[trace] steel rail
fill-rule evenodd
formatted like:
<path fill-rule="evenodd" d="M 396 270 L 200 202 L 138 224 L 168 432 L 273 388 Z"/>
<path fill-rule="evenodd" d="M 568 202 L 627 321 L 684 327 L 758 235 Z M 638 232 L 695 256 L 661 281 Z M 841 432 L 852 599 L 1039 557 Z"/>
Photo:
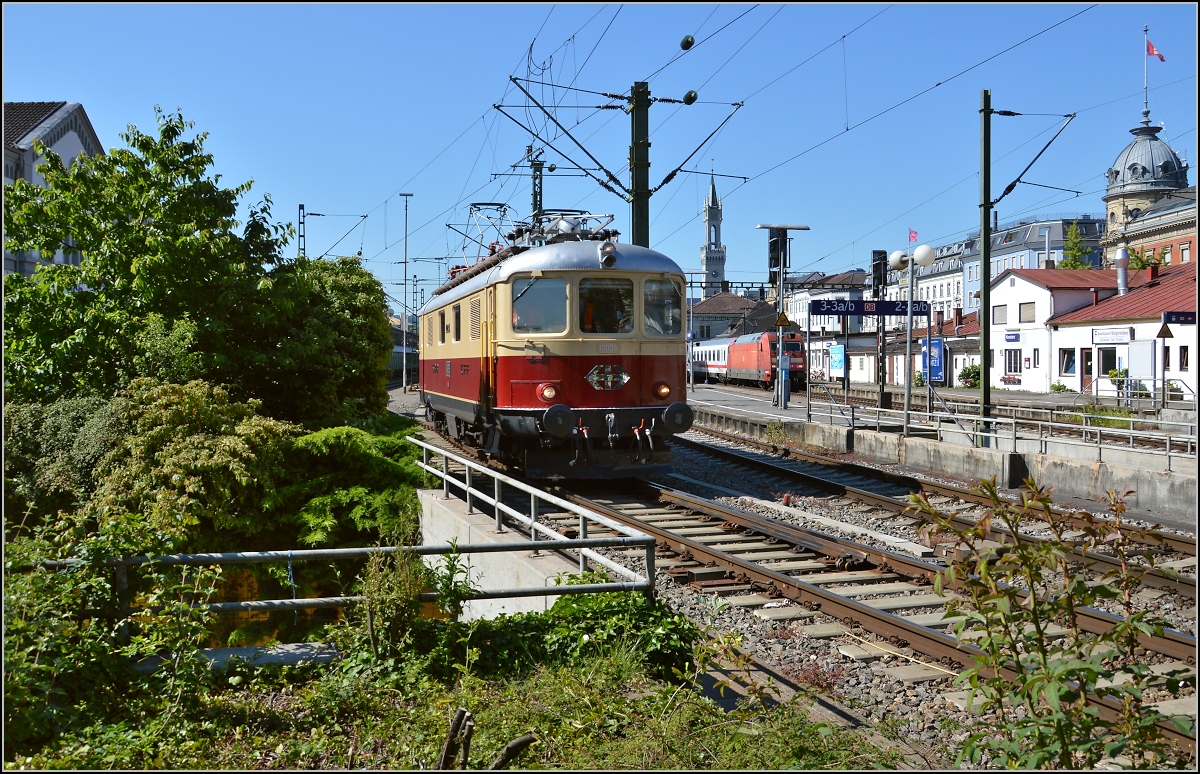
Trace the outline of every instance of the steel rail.
<path fill-rule="evenodd" d="M 748 456 L 733 450 L 705 445 L 689 439 L 674 439 L 706 453 L 735 460 L 740 463 L 774 475 L 795 478 L 810 486 L 840 495 L 853 497 L 891 511 L 903 512 L 911 505 L 904 500 L 833 481 Z M 900 480 L 910 481 L 912 490 L 924 493 L 928 491 L 941 495 L 952 496 L 979 504 L 986 503 L 985 499 L 974 493 L 947 485 L 929 483 L 879 470 L 878 477 L 892 484 Z M 1169 576 L 1155 567 L 1144 576 L 1143 583 L 1149 586 L 1166 589 L 1191 598 L 1196 598 L 1196 582 Z M 1195 556 L 1196 540 L 1154 531 L 1150 539 L 1154 541 L 1161 539 L 1164 546 L 1188 555 Z M 1107 571 L 1118 571 L 1122 570 L 1119 559 L 1105 554 L 1088 553 L 1085 557 L 1080 551 L 1075 552 L 1082 559 L 1102 566 Z M 875 469 L 831 460 L 833 467 L 865 477 L 871 476 Z M 718 432 L 719 436 L 747 445 L 776 450 L 780 447 Z M 958 527 L 974 526 L 975 522 L 963 516 L 951 514 L 950 521 Z M 1013 538 L 1009 530 L 994 524 L 988 531 L 994 536 Z M 808 461 L 825 463 L 825 458 L 792 451 L 787 457 L 804 457 Z M 1015 537 L 1019 542 L 1028 543 L 1047 542 L 1048 539 L 1019 534 Z M 1055 509 L 1055 513 L 1071 519 L 1070 513 Z"/>
<path fill-rule="evenodd" d="M 765 588 L 768 592 L 797 602 L 805 608 L 826 614 L 844 623 L 856 622 L 897 644 L 909 647 L 956 669 L 962 668 L 967 659 L 976 660 L 983 652 L 976 646 L 830 591 L 796 577 L 779 572 L 625 514 L 617 508 L 563 491 L 562 497 L 603 513 L 654 536 L 663 544 L 680 554 L 703 557 L 709 562 L 730 567 L 736 572 L 735 578 Z M 1169 629 L 1165 638 L 1141 638 L 1139 642 L 1153 650 L 1178 658 L 1194 658 L 1196 653 L 1195 638 Z M 703 500 L 703 511 L 722 518 L 743 519 L 754 522 L 769 518 Z M 1085 608 L 1081 613 L 1087 631 L 1103 631 L 1121 619 L 1116 616 Z M 1177 730 L 1167 718 L 1156 724 L 1164 735 L 1190 752 L 1195 750 L 1195 738 Z M 1104 717 L 1114 720 L 1121 718 L 1122 704 L 1110 697 L 1089 695 L 1089 701 L 1098 707 Z M 917 563 L 939 573 L 943 568 L 892 554 L 883 550 L 860 545 L 860 550 L 865 554 L 902 560 L 901 564 Z M 1009 666 L 998 670 L 1006 678 L 1015 679 L 1019 674 Z M 804 532 L 801 528 L 779 522 L 770 527 L 790 528 Z M 1091 628 L 1107 622 L 1104 629 Z M 835 538 L 836 543 L 854 543 Z"/>

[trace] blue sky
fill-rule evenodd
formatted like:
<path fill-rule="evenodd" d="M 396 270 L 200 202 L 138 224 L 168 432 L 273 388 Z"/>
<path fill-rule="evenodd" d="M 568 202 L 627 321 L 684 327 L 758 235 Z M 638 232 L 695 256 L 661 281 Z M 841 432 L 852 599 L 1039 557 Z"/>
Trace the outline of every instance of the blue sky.
<path fill-rule="evenodd" d="M 981 90 L 990 89 L 994 108 L 1025 114 L 992 121 L 992 199 L 1033 160 L 1072 112 L 1078 115 L 1023 178 L 1027 180 L 997 206 L 1001 222 L 1039 214 L 1103 214 L 1103 175 L 1142 118 L 1144 74 L 1148 74 L 1150 118 L 1177 152 L 1196 163 L 1197 13 L 1195 4 L 819 4 L 779 5 L 61 4 L 4 3 L 4 101 L 74 101 L 83 104 L 105 148 L 120 147 L 127 124 L 154 132 L 154 106 L 179 110 L 203 132 L 224 184 L 255 181 L 247 203 L 271 194 L 276 219 L 295 223 L 299 204 L 327 215 L 305 221 L 309 255 L 357 253 L 397 298 L 404 250 L 404 199 L 395 194 L 409 191 L 408 272 L 433 281 L 440 266 L 420 259 L 462 254 L 464 238 L 446 224 L 468 231 L 469 202 L 507 202 L 514 220 L 529 216 L 530 177 L 516 174 L 528 144 L 539 146 L 559 170 L 545 178 L 544 205 L 612 214 L 624 240 L 630 235 L 628 203 L 570 168 L 603 166 L 628 184 L 629 117 L 596 91 L 627 95 L 634 81 L 649 80 L 652 96 L 678 98 L 694 88 L 700 100 L 692 106 L 658 102 L 650 107 L 652 187 L 696 151 L 682 171 L 651 198 L 651 246 L 694 270 L 704 237 L 700 213 L 712 171 L 723 200 L 728 280 L 765 281 L 766 222 L 803 223 L 812 231 L 793 234 L 793 268 L 831 273 L 869 265 L 870 250 L 906 248 L 910 227 L 932 246 L 953 241 L 978 228 Z M 537 81 L 527 88 L 590 153 L 594 162 L 510 83 L 509 76 Z M 1166 62 L 1145 55 L 1143 25 Z M 495 104 L 539 134 L 540 140 L 493 108 Z M 678 44 L 689 33 L 698 43 L 685 55 Z"/>

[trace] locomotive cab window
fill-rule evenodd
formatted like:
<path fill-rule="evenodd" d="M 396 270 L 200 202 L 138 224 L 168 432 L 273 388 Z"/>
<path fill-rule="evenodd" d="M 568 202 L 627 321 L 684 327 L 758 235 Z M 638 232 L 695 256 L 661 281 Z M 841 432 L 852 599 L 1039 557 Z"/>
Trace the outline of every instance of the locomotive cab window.
<path fill-rule="evenodd" d="M 535 277 L 514 280 L 512 284 L 512 324 L 514 332 L 526 334 L 539 333 L 560 333 L 566 330 L 567 318 L 567 299 L 566 280 L 561 278 Z"/>
<path fill-rule="evenodd" d="M 579 327 L 581 332 L 603 334 L 626 333 L 633 331 L 634 287 L 632 280 L 619 278 L 584 278 L 579 281 Z"/>
<path fill-rule="evenodd" d="M 682 293 L 678 284 L 669 280 L 646 280 L 644 287 L 644 324 L 647 333 L 653 335 L 678 335 L 682 329 Z"/>

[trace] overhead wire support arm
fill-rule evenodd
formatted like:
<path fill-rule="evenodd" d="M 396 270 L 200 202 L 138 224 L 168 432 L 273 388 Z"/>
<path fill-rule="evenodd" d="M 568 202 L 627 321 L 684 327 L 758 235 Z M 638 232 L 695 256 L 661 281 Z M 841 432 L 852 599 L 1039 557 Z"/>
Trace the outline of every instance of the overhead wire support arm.
<path fill-rule="evenodd" d="M 607 180 L 602 180 L 593 174 L 589 172 L 587 167 L 582 167 L 576 163 L 574 159 L 555 148 L 553 143 L 517 120 L 507 113 L 497 104 L 493 104 L 493 108 L 499 110 L 500 114 L 522 128 L 532 136 L 538 138 L 541 142 L 546 144 L 546 148 L 550 149 L 573 164 L 585 174 L 594 180 L 601 188 L 629 202 L 629 196 L 621 192 L 616 190 L 609 184 Z M 626 186 L 619 186 L 623 188 Z"/>
<path fill-rule="evenodd" d="M 574 143 L 607 175 L 610 182 L 617 185 L 628 195 L 633 194 L 614 174 L 605 168 L 603 164 L 597 159 L 555 118 L 553 114 L 538 102 L 530 92 L 523 87 L 515 77 L 510 76 L 510 80 L 562 131 Z"/>
<path fill-rule="evenodd" d="M 689 156 L 667 175 L 661 183 L 650 191 L 651 195 L 656 192 L 671 181 L 683 168 L 723 127 L 744 104 L 743 102 L 733 103 L 734 109 L 710 134 Z"/>
<path fill-rule="evenodd" d="M 1014 190 L 1017 185 L 1022 182 L 1023 177 L 1040 157 L 1061 134 L 1069 124 L 1077 115 L 1073 113 L 1065 116 L 1066 120 L 1063 125 L 1019 175 L 1006 187 L 1001 195 L 989 204 L 993 207 Z M 995 114 L 1007 116 L 1017 116 L 1021 114 L 1010 111 L 991 111 Z"/>

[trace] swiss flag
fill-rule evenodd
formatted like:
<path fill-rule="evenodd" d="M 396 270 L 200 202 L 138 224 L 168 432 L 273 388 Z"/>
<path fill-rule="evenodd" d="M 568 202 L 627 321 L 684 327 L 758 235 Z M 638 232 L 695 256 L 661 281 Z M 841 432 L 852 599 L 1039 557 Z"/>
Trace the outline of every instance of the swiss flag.
<path fill-rule="evenodd" d="M 1147 44 L 1147 50 L 1146 52 L 1147 56 L 1157 56 L 1159 60 L 1165 62 L 1165 58 L 1155 47 L 1147 38 L 1146 46 Z"/>

